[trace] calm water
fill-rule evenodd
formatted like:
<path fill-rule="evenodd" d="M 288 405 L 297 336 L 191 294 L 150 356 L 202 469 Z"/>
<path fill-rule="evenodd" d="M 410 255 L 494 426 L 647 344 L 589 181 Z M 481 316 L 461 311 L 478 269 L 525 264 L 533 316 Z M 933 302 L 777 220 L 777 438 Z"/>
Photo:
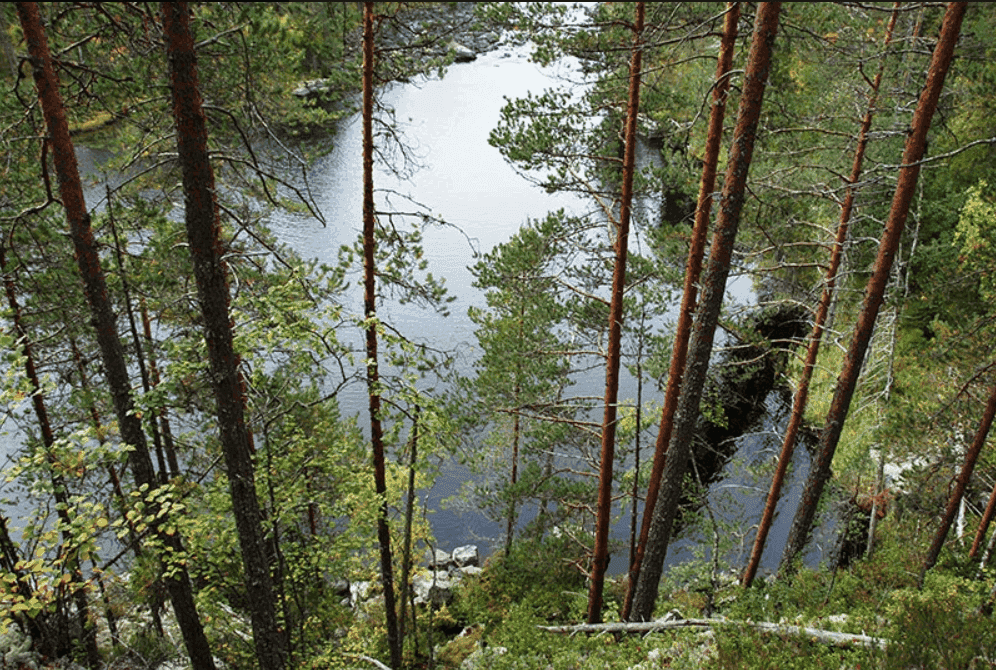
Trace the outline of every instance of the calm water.
<path fill-rule="evenodd" d="M 380 94 L 384 103 L 394 108 L 406 143 L 419 166 L 401 178 L 382 166 L 375 178 L 377 188 L 410 195 L 452 226 L 429 228 L 424 240 L 432 274 L 445 278 L 450 294 L 456 296 L 448 319 L 413 306 L 388 301 L 380 308 L 382 317 L 410 337 L 460 352 L 460 363 L 469 370 L 476 356 L 472 325 L 466 315 L 467 306 L 484 303 L 468 269 L 478 252 L 486 252 L 508 239 L 529 219 L 538 219 L 555 209 L 583 212 L 586 204 L 574 196 L 549 194 L 513 170 L 487 140 L 506 98 L 515 98 L 559 84 L 562 77 L 576 77 L 575 63 L 567 62 L 547 70 L 530 63 L 522 50 L 497 50 L 470 63 L 451 66 L 444 78 L 394 85 Z M 340 245 L 354 241 L 361 227 L 361 127 L 357 117 L 342 122 L 333 151 L 315 164 L 310 176 L 311 190 L 329 225 L 290 216 L 275 216 L 270 223 L 277 235 L 302 255 L 334 263 Z M 744 435 L 722 481 L 712 485 L 709 498 L 723 539 L 724 552 L 735 566 L 744 564 L 769 482 L 767 474 L 777 456 L 788 409 L 775 393 L 768 400 L 769 411 L 755 432 Z M 461 465 L 447 461 L 435 486 L 420 498 L 427 505 L 439 548 L 448 549 L 476 542 L 484 554 L 501 545 L 504 525 L 492 522 L 476 510 L 445 503 L 472 476 Z M 776 566 L 808 467 L 808 455 L 800 449 L 785 489 L 779 515 L 770 536 L 763 568 Z M 672 566 L 696 556 L 698 548 L 712 546 L 712 532 L 705 536 L 692 535 L 673 542 L 668 561 Z M 365 388 L 357 383 L 339 397 L 344 412 L 366 418 Z M 731 279 L 729 300 L 747 304 L 753 297 L 748 279 Z M 580 381 L 578 391 L 601 397 L 605 385 L 601 372 Z M 12 455 L 20 446 L 19 432 L 0 435 L 0 450 Z M 98 153 L 80 149 L 81 170 L 97 173 Z M 628 511 L 620 510 L 613 534 L 619 540 L 629 535 Z M 826 532 L 815 541 L 808 560 L 817 561 L 829 548 Z M 618 574 L 625 570 L 627 549 L 616 550 L 609 570 Z M 636 398 L 635 381 L 624 375 L 619 398 Z M 650 458 L 655 431 L 648 431 L 642 439 L 644 464 Z M 91 208 L 104 193 L 100 185 L 87 192 Z M 644 401 L 661 400 L 651 384 L 644 387 Z M 363 301 L 357 289 L 349 304 L 357 314 Z M 29 510 L 16 506 L 9 511 L 18 527 L 17 517 Z M 392 203 L 399 209 L 413 209 L 396 197 Z"/>
<path fill-rule="evenodd" d="M 484 302 L 466 267 L 474 262 L 474 252 L 485 252 L 510 238 L 523 223 L 559 208 L 581 212 L 586 204 L 571 195 L 551 195 L 516 172 L 486 140 L 507 97 L 512 99 L 559 84 L 562 78 L 576 76 L 572 62 L 544 70 L 529 62 L 522 50 L 501 50 L 484 55 L 474 62 L 452 66 L 443 78 L 393 86 L 381 95 L 402 123 L 405 141 L 412 147 L 422 166 L 404 179 L 382 168 L 375 176 L 375 187 L 409 194 L 460 231 L 441 226 L 426 233 L 426 249 L 433 275 L 445 277 L 450 293 L 457 297 L 448 319 L 411 306 L 388 303 L 382 309 L 383 316 L 412 338 L 426 340 L 438 347 L 459 349 L 468 367 L 476 357 L 472 324 L 466 316 L 466 307 Z M 310 180 L 318 202 L 329 223 L 327 229 L 301 220 L 277 219 L 272 223 L 280 236 L 303 255 L 333 261 L 339 245 L 356 239 L 361 225 L 361 128 L 358 116 L 342 123 L 334 151 L 316 165 Z M 770 411 L 755 433 L 745 435 L 723 481 L 713 485 L 710 499 L 720 523 L 730 526 L 722 531 L 733 563 L 742 565 L 754 532 L 746 530 L 758 522 L 769 480 L 753 473 L 759 469 L 769 471 L 777 455 L 787 412 L 774 393 L 769 400 Z M 460 465 L 446 462 L 437 483 L 424 500 L 433 511 L 430 518 L 439 546 L 444 549 L 475 542 L 486 552 L 500 545 L 504 528 L 475 511 L 443 504 L 471 475 Z M 776 566 L 809 461 L 802 448 L 783 496 L 783 508 L 769 538 L 764 567 Z M 704 540 L 711 547 L 711 538 L 690 537 L 674 543 L 669 559 L 671 564 L 691 558 Z M 733 278 L 730 284 L 730 301 L 744 303 L 753 298 L 747 278 Z M 364 389 L 356 387 L 341 399 L 346 412 L 365 413 Z M 601 372 L 581 382 L 585 392 L 601 396 L 605 385 Z M 616 539 L 629 538 L 628 512 L 622 516 L 613 529 Z M 616 552 L 609 570 L 618 573 L 626 569 L 626 549 Z M 624 378 L 619 398 L 636 398 L 635 381 Z M 644 462 L 650 459 L 654 433 L 644 436 Z M 649 384 L 644 389 L 644 401 L 661 398 Z M 810 560 L 817 560 L 821 554 L 818 537 Z M 360 294 L 356 292 L 354 306 L 359 312 Z"/>

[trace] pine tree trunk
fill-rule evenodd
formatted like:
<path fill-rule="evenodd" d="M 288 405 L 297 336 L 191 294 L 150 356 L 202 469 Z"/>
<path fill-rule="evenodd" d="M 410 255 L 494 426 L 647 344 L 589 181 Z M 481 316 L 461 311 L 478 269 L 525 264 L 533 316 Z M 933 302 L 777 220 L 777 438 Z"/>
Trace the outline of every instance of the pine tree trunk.
<path fill-rule="evenodd" d="M 970 480 L 976 463 L 988 437 L 996 412 L 996 387 L 993 387 L 972 445 L 966 453 L 962 468 L 955 482 L 942 520 L 924 562 L 919 578 L 919 584 L 922 588 L 926 572 L 934 566 L 947 537 L 948 532 L 961 503 Z"/>
<path fill-rule="evenodd" d="M 682 299 L 670 363 L 668 381 L 645 503 L 638 546 L 630 566 L 628 588 L 622 614 L 624 620 L 628 619 L 645 552 L 673 426 L 674 417 L 680 395 L 691 329 L 697 298 L 697 288 L 702 265 L 712 205 L 712 199 L 722 138 L 722 132 L 729 81 L 740 13 L 738 2 L 728 3 L 713 92 L 713 99 L 695 219 L 686 266 Z"/>
<path fill-rule="evenodd" d="M 613 278 L 609 322 L 609 335 L 607 355 L 605 396 L 596 527 L 587 617 L 588 623 L 599 623 L 602 619 L 604 576 L 609 563 L 608 547 L 612 502 L 612 487 L 621 349 L 621 332 L 624 315 L 624 295 L 635 164 L 636 125 L 639 106 L 643 32 L 645 17 L 645 2 L 637 2 L 635 8 L 634 35 L 629 78 L 629 90 L 625 128 L 625 143 L 619 224 L 615 244 L 616 257 Z"/>
<path fill-rule="evenodd" d="M 696 315 L 683 382 L 683 388 L 675 417 L 673 432 L 663 473 L 662 488 L 655 505 L 643 564 L 634 594 L 630 620 L 645 621 L 652 618 L 660 580 L 683 482 L 713 346 L 714 335 L 723 299 L 746 190 L 747 176 L 753 152 L 757 128 L 771 61 L 771 53 L 777 31 L 780 3 L 768 2 L 758 6 L 751 48 L 744 77 L 743 90 L 715 229 L 703 284 L 702 300 Z"/>
<path fill-rule="evenodd" d="M 173 106 L 184 193 L 186 231 L 193 263 L 217 409 L 221 445 L 224 455 L 235 521 L 242 557 L 257 660 L 265 670 L 278 670 L 286 665 L 286 641 L 277 624 L 274 589 L 267 556 L 261 513 L 255 485 L 255 475 L 249 434 L 245 418 L 245 402 L 229 311 L 229 294 L 215 196 L 215 179 L 208 155 L 206 123 L 199 88 L 195 51 L 187 3 L 164 2 L 161 6 L 170 72 Z"/>
<path fill-rule="evenodd" d="M 16 3 L 33 67 L 33 72 L 53 151 L 55 170 L 87 302 L 91 312 L 105 373 L 123 441 L 130 446 L 129 463 L 137 485 L 151 491 L 158 487 L 140 419 L 135 414 L 130 380 L 105 279 L 84 198 L 75 155 L 37 3 Z M 192 666 L 196 670 L 214 670 L 214 661 L 198 615 L 188 574 L 182 566 L 174 566 L 166 583 Z M 151 530 L 168 549 L 182 556 L 183 547 L 178 536 L 163 533 L 162 522 L 153 503 L 149 509 L 155 519 Z"/>
<path fill-rule="evenodd" d="M 377 350 L 375 209 L 373 191 L 373 79 L 374 67 L 373 2 L 365 2 L 363 24 L 363 97 L 362 108 L 363 130 L 363 223 L 364 275 L 368 400 L 375 485 L 376 492 L 380 500 L 380 511 L 378 515 L 378 541 L 380 549 L 381 577 L 384 591 L 387 640 L 391 658 L 391 667 L 397 670 L 401 668 L 403 643 L 398 623 L 395 601 L 392 554 L 388 518 L 385 453 L 381 417 L 381 402 Z"/>
<path fill-rule="evenodd" d="M 857 183 L 861 176 L 864 154 L 873 117 L 885 64 L 884 56 L 873 83 L 866 112 L 859 133 L 857 146 L 845 196 L 824 287 L 815 317 L 805 361 L 794 399 L 789 422 L 784 436 L 782 448 L 756 535 L 750 559 L 741 580 L 744 588 L 751 585 L 758 569 L 780 495 L 786 472 L 791 461 L 808 401 L 809 387 L 820 347 L 830 306 L 834 297 L 837 278 L 849 229 L 849 224 L 855 196 L 853 185 Z M 896 3 L 886 31 L 883 52 L 888 49 L 899 11 Z"/>
<path fill-rule="evenodd" d="M 907 140 L 897 185 L 871 278 L 867 286 L 861 311 L 820 439 L 820 453 L 812 465 L 805 489 L 792 525 L 779 568 L 780 573 L 787 574 L 793 570 L 795 561 L 808 541 L 816 511 L 824 487 L 830 476 L 831 465 L 864 360 L 908 214 L 926 145 L 927 135 L 951 60 L 967 3 L 949 3 L 924 89 L 913 117 L 910 134 Z"/>

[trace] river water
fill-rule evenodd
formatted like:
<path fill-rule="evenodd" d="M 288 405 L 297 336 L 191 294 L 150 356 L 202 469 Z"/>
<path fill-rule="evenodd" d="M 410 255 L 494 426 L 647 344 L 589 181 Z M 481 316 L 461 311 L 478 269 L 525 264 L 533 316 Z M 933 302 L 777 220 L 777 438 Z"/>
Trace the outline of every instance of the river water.
<path fill-rule="evenodd" d="M 442 227 L 427 230 L 425 246 L 432 273 L 445 279 L 451 295 L 457 296 L 448 319 L 413 306 L 388 302 L 381 308 L 381 317 L 414 339 L 461 351 L 468 369 L 475 357 L 473 327 L 466 315 L 467 306 L 483 304 L 483 295 L 473 287 L 469 268 L 476 252 L 485 252 L 510 238 L 527 219 L 538 219 L 559 208 L 581 212 L 586 204 L 573 195 L 550 194 L 516 172 L 487 140 L 506 100 L 526 96 L 577 77 L 577 64 L 567 61 L 546 69 L 529 62 L 524 49 L 499 49 L 480 56 L 476 61 L 451 66 L 443 77 L 393 85 L 380 93 L 381 101 L 394 110 L 405 140 L 421 166 L 403 179 L 382 166 L 375 174 L 375 187 L 409 194 L 456 228 Z M 310 179 L 315 198 L 329 224 L 325 228 L 301 219 L 276 217 L 271 223 L 279 237 L 304 256 L 334 262 L 339 245 L 355 240 L 361 226 L 362 201 L 361 124 L 356 115 L 340 124 L 334 150 L 315 164 Z M 768 400 L 768 411 L 754 432 L 743 436 L 723 478 L 711 487 L 709 499 L 720 531 L 723 556 L 735 566 L 743 566 L 760 515 L 787 414 L 784 399 L 774 392 Z M 472 475 L 457 463 L 446 462 L 433 489 L 424 498 L 439 548 L 448 549 L 476 542 L 485 554 L 501 545 L 504 528 L 475 510 L 446 503 Z M 776 567 L 808 466 L 808 453 L 800 448 L 785 488 L 781 508 L 769 539 L 761 571 Z M 714 535 L 698 536 L 693 532 L 673 543 L 668 562 L 673 565 L 690 560 L 713 544 Z M 750 303 L 754 297 L 748 278 L 732 278 L 728 291 L 731 302 Z M 339 398 L 346 413 L 365 412 L 364 389 L 358 386 Z M 807 560 L 814 563 L 823 556 L 830 537 L 818 534 Z M 612 535 L 620 541 L 629 537 L 629 519 L 622 509 Z M 582 382 L 590 393 L 601 397 L 605 379 L 597 374 Z M 609 571 L 618 574 L 626 571 L 626 549 L 614 553 Z M 636 397 L 633 378 L 624 378 L 619 398 Z M 644 437 L 644 463 L 652 457 L 653 433 Z M 645 385 L 644 400 L 660 400 L 660 394 Z M 358 313 L 361 297 L 357 289 L 354 307 Z"/>

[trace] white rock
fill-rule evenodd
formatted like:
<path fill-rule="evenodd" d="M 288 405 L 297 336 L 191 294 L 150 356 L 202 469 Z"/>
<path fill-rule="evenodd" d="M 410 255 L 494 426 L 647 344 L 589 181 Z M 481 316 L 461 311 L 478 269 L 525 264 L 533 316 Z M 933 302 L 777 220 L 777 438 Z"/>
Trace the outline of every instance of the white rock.
<path fill-rule="evenodd" d="M 452 559 L 454 564 L 460 568 L 468 566 L 480 566 L 480 555 L 477 545 L 465 545 L 454 549 L 452 553 Z"/>

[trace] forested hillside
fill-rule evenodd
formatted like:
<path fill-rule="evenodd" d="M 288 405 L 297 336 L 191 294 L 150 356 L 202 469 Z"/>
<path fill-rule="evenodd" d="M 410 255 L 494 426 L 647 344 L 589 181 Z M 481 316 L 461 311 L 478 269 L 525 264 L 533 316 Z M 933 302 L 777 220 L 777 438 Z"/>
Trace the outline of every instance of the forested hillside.
<path fill-rule="evenodd" d="M 0 651 L 3 667 L 176 668 L 982 668 L 996 664 L 991 518 L 996 506 L 996 459 L 988 436 L 996 410 L 993 325 L 996 306 L 996 9 L 980 3 L 298 3 L 2 3 L 0 122 L 0 273 L 3 279 L 0 552 Z M 471 174 L 491 150 L 553 205 L 539 216 L 509 221 L 512 203 L 449 217 L 417 187 L 433 156 L 390 105 L 400 87 L 425 87 L 492 53 L 489 68 L 529 60 L 557 84 L 506 99 L 483 147 L 468 147 L 460 168 Z M 454 501 L 500 528 L 479 565 L 477 547 L 440 546 L 435 485 L 455 472 L 462 481 Z M 288 226 L 321 238 L 322 257 L 301 253 Z M 468 247 L 466 270 L 446 265 L 442 239 Z M 357 134 L 355 171 L 328 160 Z M 355 193 L 356 221 L 333 223 Z M 472 230 L 509 230 L 483 245 Z M 443 102 L 459 117 L 463 98 Z"/>

